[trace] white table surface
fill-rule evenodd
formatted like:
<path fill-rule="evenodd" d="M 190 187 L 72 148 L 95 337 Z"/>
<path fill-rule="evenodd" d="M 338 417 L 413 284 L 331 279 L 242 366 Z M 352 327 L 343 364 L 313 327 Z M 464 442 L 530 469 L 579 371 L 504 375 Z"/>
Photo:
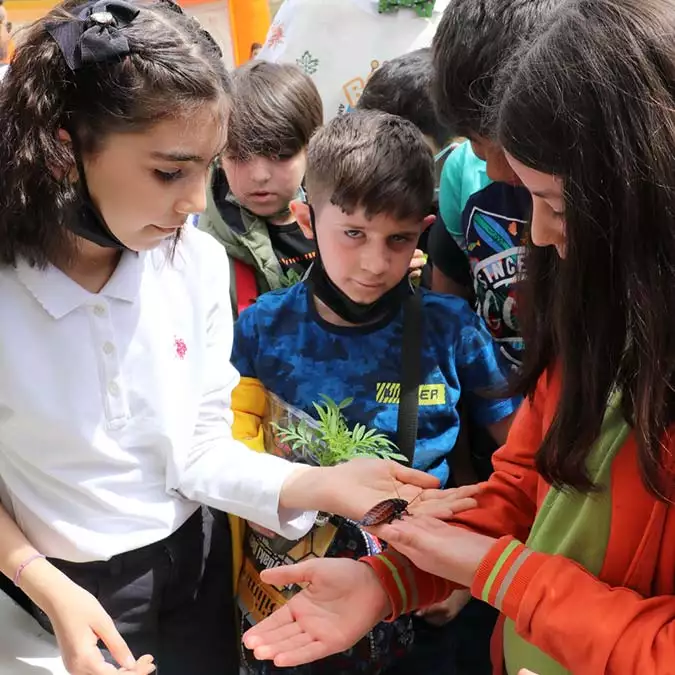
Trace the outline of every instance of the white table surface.
<path fill-rule="evenodd" d="M 18 606 L 4 593 L 0 591 L 0 675 L 67 675 L 62 663 L 54 638 L 43 630 L 34 619 Z"/>

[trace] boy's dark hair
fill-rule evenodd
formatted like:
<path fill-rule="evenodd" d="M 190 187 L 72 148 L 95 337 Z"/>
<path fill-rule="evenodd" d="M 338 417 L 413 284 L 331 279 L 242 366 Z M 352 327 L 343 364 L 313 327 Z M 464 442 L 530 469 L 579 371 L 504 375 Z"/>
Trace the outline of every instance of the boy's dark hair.
<path fill-rule="evenodd" d="M 432 213 L 435 182 L 433 156 L 420 131 L 414 124 L 397 116 L 379 111 L 358 110 L 337 116 L 316 133 L 309 145 L 306 181 L 309 197 L 313 204 L 326 200 L 350 214 L 363 207 L 367 218 L 384 213 L 401 220 L 416 218 L 422 219 Z"/>
<path fill-rule="evenodd" d="M 489 107 L 502 68 L 521 42 L 532 38 L 534 33 L 542 26 L 544 17 L 559 4 L 561 0 L 453 0 L 447 6 L 434 37 L 432 49 L 435 74 L 431 93 L 439 115 L 454 136 L 491 136 Z"/>
<path fill-rule="evenodd" d="M 384 63 L 370 77 L 357 105 L 359 109 L 379 110 L 405 118 L 414 124 L 440 148 L 446 145 L 450 138 L 450 133 L 446 125 L 441 122 L 432 102 L 431 91 L 433 76 L 433 64 L 430 48 L 425 48 L 408 53 Z"/>
<path fill-rule="evenodd" d="M 58 140 L 58 131 L 65 128 L 74 136 L 81 153 L 95 153 L 110 133 L 140 132 L 163 120 L 185 117 L 206 104 L 214 104 L 224 127 L 229 100 L 229 79 L 217 49 L 195 20 L 175 11 L 167 3 L 137 4 L 141 11 L 129 24 L 119 29 L 129 43 L 130 53 L 126 58 L 87 65 L 74 71 L 70 69 L 57 43 L 46 30 L 49 23 L 75 20 L 69 12 L 82 7 L 82 0 L 68 0 L 26 29 L 0 91 L 0 165 L 2 169 L 2 185 L 0 189 L 0 264 L 15 265 L 19 258 L 24 258 L 32 265 L 44 266 L 48 263 L 72 259 L 76 251 L 76 241 L 67 224 L 75 217 L 81 203 L 79 191 L 70 178 L 76 162 L 72 147 Z"/>
<path fill-rule="evenodd" d="M 655 495 L 672 501 L 672 457 L 667 449 L 675 417 L 675 192 L 675 13 L 672 0 L 578 0 L 565 3 L 550 26 L 529 51 L 513 61 L 513 72 L 504 90 L 498 120 L 499 139 L 507 151 L 527 166 L 562 179 L 565 201 L 566 258 L 560 261 L 553 248 L 530 248 L 527 258 L 527 277 L 518 314 L 526 346 L 522 378 L 523 390 L 532 395 L 541 376 L 555 364 L 563 380 L 556 414 L 537 457 L 538 470 L 552 483 L 586 490 L 591 487 L 586 461 L 599 434 L 611 393 L 620 392 L 624 417 L 634 429 L 643 484 Z"/>
<path fill-rule="evenodd" d="M 289 158 L 306 148 L 313 133 L 323 123 L 323 108 L 320 95 L 312 79 L 297 66 L 288 64 L 278 64 L 256 59 L 240 67 L 233 74 L 234 101 L 228 127 L 228 155 L 244 160 L 254 155 L 260 155 L 275 158 Z"/>

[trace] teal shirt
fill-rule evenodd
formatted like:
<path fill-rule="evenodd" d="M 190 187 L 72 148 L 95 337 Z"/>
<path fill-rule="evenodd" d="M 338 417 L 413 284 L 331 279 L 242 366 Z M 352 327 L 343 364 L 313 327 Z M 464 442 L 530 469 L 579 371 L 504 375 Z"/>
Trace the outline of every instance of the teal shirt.
<path fill-rule="evenodd" d="M 465 142 L 453 151 L 446 161 L 442 174 L 439 199 L 439 212 L 449 233 L 465 252 L 469 260 L 476 299 L 476 311 L 485 321 L 505 358 L 516 368 L 520 366 L 524 347 L 518 324 L 517 301 L 517 284 L 524 274 L 524 241 L 527 222 L 531 211 L 531 197 L 524 187 L 490 180 L 485 162 L 475 155 L 469 142 Z"/>
<path fill-rule="evenodd" d="M 491 184 L 486 172 L 486 163 L 475 155 L 469 142 L 464 142 L 453 151 L 446 160 L 443 170 L 440 183 L 439 201 L 440 213 L 447 229 L 463 248 L 465 248 L 465 234 L 462 229 L 462 215 L 470 198 Z"/>

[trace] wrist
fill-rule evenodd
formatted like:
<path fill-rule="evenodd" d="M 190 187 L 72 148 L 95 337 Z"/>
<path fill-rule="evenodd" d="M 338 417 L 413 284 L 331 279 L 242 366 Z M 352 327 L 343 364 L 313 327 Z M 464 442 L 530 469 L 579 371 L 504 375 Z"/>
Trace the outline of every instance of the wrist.
<path fill-rule="evenodd" d="M 20 582 L 21 576 L 26 567 L 38 560 L 47 558 L 46 556 L 40 553 L 33 553 L 28 556 L 19 564 L 13 577 L 13 582 L 15 586 L 19 586 Z"/>
<path fill-rule="evenodd" d="M 280 491 L 279 507 L 285 509 L 307 511 L 325 511 L 324 505 L 326 501 L 324 476 L 326 472 L 324 468 L 298 464 L 285 480 Z"/>
<path fill-rule="evenodd" d="M 366 572 L 361 572 L 372 579 L 373 597 L 373 602 L 378 610 L 379 623 L 393 616 L 393 610 L 391 600 L 380 578 L 375 570 L 367 562 L 359 561 L 361 568 L 365 568 Z"/>
<path fill-rule="evenodd" d="M 45 558 L 37 558 L 22 570 L 17 585 L 35 604 L 49 615 L 53 602 L 64 582 L 71 581 Z"/>
<path fill-rule="evenodd" d="M 456 527 L 460 535 L 456 549 L 457 554 L 451 579 L 465 588 L 471 588 L 474 579 L 480 565 L 483 560 L 494 546 L 496 542 L 494 538 L 479 534 L 462 530 Z"/>

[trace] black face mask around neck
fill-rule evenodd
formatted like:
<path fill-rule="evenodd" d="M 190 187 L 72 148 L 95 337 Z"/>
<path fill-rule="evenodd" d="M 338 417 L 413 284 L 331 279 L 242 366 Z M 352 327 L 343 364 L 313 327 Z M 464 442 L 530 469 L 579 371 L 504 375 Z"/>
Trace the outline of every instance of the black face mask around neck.
<path fill-rule="evenodd" d="M 355 302 L 333 283 L 326 272 L 322 262 L 316 231 L 314 210 L 310 204 L 310 217 L 316 245 L 316 257 L 313 263 L 309 274 L 308 281 L 312 293 L 331 310 L 346 322 L 356 325 L 362 325 L 392 316 L 398 312 L 405 298 L 412 293 L 412 287 L 410 283 L 408 274 L 393 288 L 372 303 L 359 303 Z"/>
<path fill-rule="evenodd" d="M 102 215 L 92 200 L 89 190 L 80 150 L 75 140 L 75 136 L 71 134 L 73 141 L 73 149 L 78 175 L 78 182 L 77 187 L 80 197 L 80 201 L 73 219 L 68 225 L 70 230 L 78 236 L 102 247 L 127 250 L 126 246 L 114 235 L 106 223 Z"/>

